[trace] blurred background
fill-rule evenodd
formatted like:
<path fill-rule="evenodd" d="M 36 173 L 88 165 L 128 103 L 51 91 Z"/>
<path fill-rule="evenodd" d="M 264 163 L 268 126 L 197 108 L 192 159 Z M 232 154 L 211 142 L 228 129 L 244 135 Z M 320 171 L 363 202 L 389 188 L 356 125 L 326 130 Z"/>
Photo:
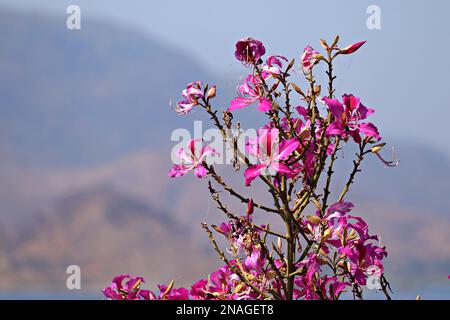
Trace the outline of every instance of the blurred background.
<path fill-rule="evenodd" d="M 0 0 L 0 298 L 102 298 L 100 291 L 117 273 L 134 273 L 144 276 L 149 287 L 174 279 L 177 285 L 186 285 L 210 273 L 219 263 L 200 227 L 202 221 L 218 221 L 222 218 L 209 198 L 206 183 L 190 175 L 176 181 L 166 178 L 170 168 L 171 132 L 179 127 L 193 130 L 193 121 L 207 119 L 200 113 L 177 117 L 168 106 L 169 98 L 176 102 L 186 83 L 197 79 L 219 85 L 216 108 L 225 108 L 246 72 L 234 56 L 234 43 L 240 38 L 252 36 L 263 41 L 269 54 L 281 54 L 298 59 L 305 45 L 310 44 L 319 49 L 319 38 L 331 39 L 339 33 L 342 45 L 364 40 L 368 43 L 356 54 L 341 58 L 336 68 L 337 95 L 349 92 L 362 97 L 363 103 L 377 110 L 373 118 L 389 147 L 394 146 L 401 161 L 399 168 L 387 169 L 374 158 L 366 162 L 349 197 L 356 205 L 354 213 L 368 220 L 372 232 L 380 235 L 389 252 L 386 269 L 396 299 L 412 299 L 419 295 L 426 299 L 450 299 L 450 198 L 448 194 L 450 177 L 450 141 L 447 137 L 450 104 L 446 94 L 448 86 L 450 40 L 448 36 L 450 5 L 449 1 L 319 1 L 200 1 L 36 0 Z M 73 264 L 81 267 L 81 290 L 67 290 L 66 285 L 66 267 Z M 81 30 L 70 30 L 66 28 L 67 8 L 71 3 L 81 7 Z M 380 7 L 381 29 L 371 31 L 366 24 L 370 4 Z M 351 152 L 340 155 L 342 176 L 351 169 Z M 255 123 L 253 107 L 239 113 L 247 127 Z M 242 185 L 242 177 L 230 177 L 231 181 Z M 298 71 L 293 77 L 302 84 L 302 74 Z"/>

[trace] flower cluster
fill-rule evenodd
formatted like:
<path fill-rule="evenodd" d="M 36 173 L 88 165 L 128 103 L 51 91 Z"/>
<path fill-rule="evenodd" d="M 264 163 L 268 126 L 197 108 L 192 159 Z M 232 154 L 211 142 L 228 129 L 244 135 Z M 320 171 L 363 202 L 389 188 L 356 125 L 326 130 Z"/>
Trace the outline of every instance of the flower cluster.
<path fill-rule="evenodd" d="M 380 153 L 386 143 L 380 143 L 381 137 L 377 126 L 367 120 L 374 110 L 364 105 L 356 95 L 344 93 L 339 99 L 335 94 L 334 59 L 356 52 L 366 42 L 359 42 L 340 48 L 337 36 L 330 45 L 324 40 L 320 41 L 324 54 L 307 45 L 300 57 L 300 69 L 308 85 L 303 90 L 290 78 L 296 62 L 278 54 L 263 58 L 267 50 L 261 41 L 251 38 L 245 38 L 237 42 L 235 56 L 250 71 L 238 89 L 238 95 L 231 100 L 221 119 L 211 103 L 216 94 L 216 88 L 195 80 L 182 92 L 183 99 L 177 103 L 176 113 L 187 114 L 195 107 L 205 111 L 223 136 L 223 141 L 232 148 L 234 155 L 234 166 L 237 172 L 242 171 L 244 185 L 250 189 L 254 183 L 262 183 L 268 190 L 268 196 L 263 203 L 272 202 L 270 207 L 254 199 L 258 195 L 246 196 L 230 185 L 209 160 L 218 154 L 211 146 L 201 146 L 203 139 L 188 140 L 186 148 L 180 148 L 176 154 L 181 163 L 174 164 L 168 175 L 172 178 L 181 177 L 191 171 L 199 178 L 209 179 L 209 190 L 219 209 L 228 219 L 218 226 L 202 224 L 214 249 L 225 265 L 187 288 L 173 288 L 173 282 L 166 286 L 160 285 L 158 294 L 139 288 L 144 279 L 127 275 L 116 277 L 110 287 L 104 289 L 105 296 L 111 299 L 193 299 L 200 300 L 223 299 L 339 299 L 345 291 L 359 299 L 363 299 L 363 287 L 368 283 L 368 277 L 376 277 L 381 291 L 390 299 L 390 286 L 386 279 L 383 261 L 388 254 L 376 235 L 369 234 L 368 225 L 361 217 L 350 215 L 354 205 L 346 198 L 364 159 L 371 154 L 375 155 L 387 166 L 396 166 L 397 160 L 385 160 Z M 242 151 L 238 146 L 237 137 L 228 135 L 229 129 L 241 127 L 241 123 L 233 125 L 233 117 L 242 109 L 255 105 L 268 119 L 257 131 L 256 138 L 247 140 Z M 338 158 L 338 152 L 347 144 L 358 150 L 352 169 L 339 194 L 332 196 L 334 166 Z M 237 215 L 230 211 L 220 198 L 221 191 L 226 193 L 247 205 L 246 215 Z M 285 230 L 274 230 L 267 224 L 255 223 L 262 215 L 253 212 L 257 211 L 278 215 Z M 326 93 L 316 81 L 315 75 L 318 64 L 324 64 L 328 78 Z M 226 247 L 222 250 L 215 236 L 221 236 Z"/>
<path fill-rule="evenodd" d="M 112 283 L 107 287 L 102 290 L 105 297 L 111 300 L 185 300 L 190 299 L 189 290 L 182 288 L 173 288 L 173 281 L 168 285 L 158 285 L 159 293 L 158 295 L 149 290 L 140 289 L 141 284 L 145 282 L 144 278 L 127 274 L 125 275 L 119 275 L 113 278 Z"/>

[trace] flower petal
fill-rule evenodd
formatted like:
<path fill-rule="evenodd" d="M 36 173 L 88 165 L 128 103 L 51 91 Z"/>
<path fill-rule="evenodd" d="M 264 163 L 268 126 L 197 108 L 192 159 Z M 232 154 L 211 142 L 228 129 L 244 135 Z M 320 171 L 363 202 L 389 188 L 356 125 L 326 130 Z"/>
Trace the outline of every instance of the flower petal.
<path fill-rule="evenodd" d="M 324 97 L 323 100 L 327 105 L 329 109 L 334 116 L 339 119 L 344 112 L 344 108 L 342 104 L 336 99 L 331 99 L 327 97 Z"/>
<path fill-rule="evenodd" d="M 334 121 L 328 126 L 326 130 L 326 134 L 327 136 L 336 135 L 343 135 L 344 133 L 344 128 L 341 122 L 339 121 Z"/>
<path fill-rule="evenodd" d="M 376 126 L 369 122 L 365 123 L 359 123 L 359 131 L 365 135 L 366 136 L 373 137 L 378 140 L 380 139 L 380 136 L 378 130 Z"/>
<path fill-rule="evenodd" d="M 252 181 L 257 178 L 266 167 L 267 166 L 263 164 L 260 164 L 252 166 L 248 168 L 247 168 L 244 174 L 245 180 L 245 184 L 246 186 L 250 186 Z"/>
<path fill-rule="evenodd" d="M 258 109 L 259 111 L 263 112 L 267 112 L 271 110 L 272 109 L 272 105 L 270 101 L 266 98 L 262 98 L 259 100 Z"/>
<path fill-rule="evenodd" d="M 295 139 L 292 139 L 288 140 L 284 140 L 280 143 L 280 147 L 279 154 L 276 156 L 274 160 L 284 160 L 286 159 L 299 147 L 300 143 Z"/>
<path fill-rule="evenodd" d="M 360 120 L 366 119 L 367 117 L 375 112 L 375 110 L 367 107 L 360 103 L 358 110 L 360 116 Z"/>
<path fill-rule="evenodd" d="M 195 167 L 194 174 L 195 176 L 199 178 L 201 178 L 205 177 L 207 172 L 204 166 L 202 165 L 198 165 Z"/>
<path fill-rule="evenodd" d="M 283 163 L 279 162 L 273 162 L 272 161 L 271 166 L 276 172 L 284 174 L 289 174 L 293 173 L 293 170 L 287 165 Z"/>
<path fill-rule="evenodd" d="M 180 165 L 174 165 L 171 169 L 169 173 L 168 172 L 168 177 L 170 177 L 172 178 L 184 176 L 189 170 L 188 171 L 187 167 Z"/>
<path fill-rule="evenodd" d="M 231 111 L 243 108 L 254 102 L 241 97 L 236 97 L 231 101 L 230 106 L 227 111 Z"/>
<path fill-rule="evenodd" d="M 345 94 L 342 96 L 342 100 L 347 109 L 348 110 L 352 111 L 360 107 L 360 98 L 355 96 L 351 94 Z"/>

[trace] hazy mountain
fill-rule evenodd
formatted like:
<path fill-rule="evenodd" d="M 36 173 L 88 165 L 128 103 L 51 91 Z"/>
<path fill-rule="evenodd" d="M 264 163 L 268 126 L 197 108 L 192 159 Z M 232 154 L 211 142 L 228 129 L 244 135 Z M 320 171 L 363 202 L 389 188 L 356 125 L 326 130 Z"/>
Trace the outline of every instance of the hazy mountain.
<path fill-rule="evenodd" d="M 5 11 L 0 11 L 0 114 L 0 150 L 13 156 L 13 160 L 34 165 L 88 164 L 119 156 L 138 149 L 164 145 L 169 140 L 170 132 L 180 124 L 179 118 L 174 116 L 169 107 L 169 97 L 179 100 L 179 94 L 186 84 L 198 78 L 207 80 L 211 77 L 203 70 L 201 65 L 179 50 L 165 45 L 160 41 L 152 39 L 139 31 L 96 22 L 86 21 L 81 30 L 67 30 L 64 19 Z"/>
<path fill-rule="evenodd" d="M 108 187 L 97 186 L 63 198 L 45 212 L 33 226 L 24 229 L 13 237 L 4 239 L 1 257 L 1 270 L 0 285 L 3 289 L 20 288 L 32 290 L 49 288 L 53 290 L 65 290 L 66 268 L 72 264 L 80 266 L 84 289 L 97 290 L 109 282 L 114 274 L 131 272 L 144 275 L 151 286 L 159 281 L 175 279 L 180 286 L 208 274 L 216 261 L 209 256 L 204 248 L 196 246 L 189 240 L 191 231 L 176 222 L 166 213 L 150 207 L 140 200 Z"/>

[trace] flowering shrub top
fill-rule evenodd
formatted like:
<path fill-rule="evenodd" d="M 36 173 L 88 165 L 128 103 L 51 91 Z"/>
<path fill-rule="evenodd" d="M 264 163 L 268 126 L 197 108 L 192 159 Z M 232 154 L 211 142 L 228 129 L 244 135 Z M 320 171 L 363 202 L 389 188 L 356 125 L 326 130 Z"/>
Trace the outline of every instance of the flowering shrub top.
<path fill-rule="evenodd" d="M 236 171 L 243 170 L 243 181 L 248 188 L 257 180 L 267 186 L 273 206 L 266 206 L 238 192 L 219 175 L 210 160 L 219 153 L 211 146 L 203 146 L 203 139 L 190 139 L 185 147 L 176 152 L 179 162 L 173 166 L 168 175 L 173 178 L 183 176 L 192 171 L 197 178 L 209 178 L 208 188 L 214 201 L 227 220 L 218 226 L 202 224 L 215 251 L 225 265 L 187 288 L 175 288 L 173 282 L 166 286 L 160 285 L 158 294 L 140 288 L 143 278 L 124 275 L 115 278 L 110 286 L 103 290 L 106 297 L 112 299 L 194 299 L 199 300 L 222 299 L 337 299 L 347 290 L 356 298 L 363 299 L 363 286 L 382 291 L 389 300 L 390 287 L 384 275 L 383 261 L 388 252 L 375 235 L 370 235 L 367 223 L 360 217 L 351 214 L 354 205 L 345 198 L 366 155 L 374 154 L 387 166 L 396 166 L 397 160 L 387 161 L 379 154 L 385 143 L 378 142 L 381 138 L 377 127 L 366 119 L 375 111 L 365 106 L 359 97 L 352 94 L 343 94 L 341 98 L 335 96 L 333 62 L 338 56 L 355 53 L 365 42 L 359 42 L 340 49 L 337 36 L 330 45 L 324 40 L 320 41 L 325 53 L 321 54 L 310 46 L 306 46 L 301 57 L 300 69 L 308 84 L 306 91 L 290 80 L 296 62 L 281 55 L 272 55 L 263 60 L 266 49 L 261 41 L 251 38 L 245 38 L 237 42 L 235 56 L 250 72 L 238 89 L 238 94 L 219 118 L 211 103 L 216 95 L 216 87 L 197 81 L 188 84 L 175 108 L 176 113 L 186 115 L 194 109 L 203 109 L 208 113 L 226 143 L 231 147 L 233 154 L 233 165 Z M 331 202 L 331 185 L 337 153 L 347 143 L 356 144 L 358 151 L 348 178 L 340 194 Z M 233 125 L 233 117 L 243 108 L 252 108 L 254 104 L 269 120 L 256 131 L 256 136 L 246 141 L 244 148 L 239 148 L 240 124 Z M 254 223 L 254 216 L 258 211 L 278 215 L 285 227 L 284 231 L 274 230 L 268 225 Z M 245 214 L 233 214 L 220 199 L 218 188 L 222 189 L 247 206 Z M 321 86 L 316 83 L 314 74 L 319 64 L 324 64 L 328 78 L 327 92 L 323 95 Z M 215 233 L 227 242 L 226 250 L 220 248 Z M 293 107 L 294 95 L 302 104 Z"/>

